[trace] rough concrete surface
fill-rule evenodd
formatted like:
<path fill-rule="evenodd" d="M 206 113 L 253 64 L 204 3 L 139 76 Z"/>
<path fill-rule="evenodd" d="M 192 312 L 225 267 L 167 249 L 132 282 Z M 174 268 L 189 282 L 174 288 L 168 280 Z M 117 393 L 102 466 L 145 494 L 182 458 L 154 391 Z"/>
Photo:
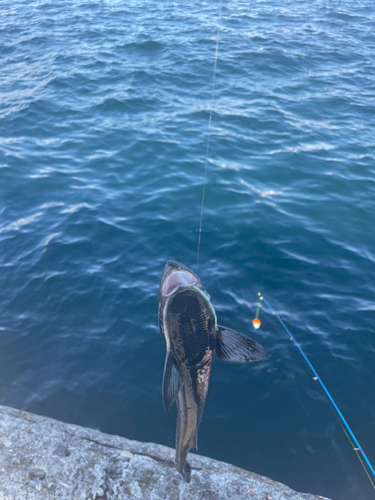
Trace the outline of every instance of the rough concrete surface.
<path fill-rule="evenodd" d="M 323 500 L 323 497 L 295 492 L 283 484 L 225 463 L 197 455 L 189 455 L 189 461 L 192 467 L 192 478 L 189 484 L 185 483 L 173 467 L 174 450 L 161 445 L 132 441 L 122 437 L 105 434 L 99 431 L 70 424 L 0 405 L 0 500 L 76 500 L 128 500 L 132 499 L 155 500 L 163 499 L 180 500 L 231 500 L 242 499 L 265 500 Z"/>

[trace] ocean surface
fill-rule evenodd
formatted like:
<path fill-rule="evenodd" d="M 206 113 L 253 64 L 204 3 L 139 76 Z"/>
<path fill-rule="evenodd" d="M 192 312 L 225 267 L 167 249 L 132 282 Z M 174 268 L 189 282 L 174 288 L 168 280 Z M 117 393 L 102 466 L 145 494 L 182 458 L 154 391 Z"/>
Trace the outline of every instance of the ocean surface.
<path fill-rule="evenodd" d="M 267 348 L 269 360 L 252 365 L 230 366 L 215 362 L 207 405 L 199 433 L 199 453 L 268 476 L 298 490 L 327 496 L 335 500 L 371 500 L 375 493 L 324 394 L 285 331 L 264 304 L 259 315 L 263 326 L 256 332 L 252 327 L 258 291 L 262 292 L 296 338 L 330 392 L 371 462 L 375 464 L 375 7 L 373 0 L 348 1 L 240 0 L 216 1 L 0 1 L 0 403 L 134 439 L 174 446 L 176 410 L 164 413 L 160 388 L 166 347 L 157 323 L 159 277 L 168 258 L 177 259 L 198 272 L 216 310 L 219 323 L 252 336 Z M 197 246 L 205 167 L 207 171 L 199 263 L 197 268 Z M 219 40 L 214 84 L 215 41 Z"/>

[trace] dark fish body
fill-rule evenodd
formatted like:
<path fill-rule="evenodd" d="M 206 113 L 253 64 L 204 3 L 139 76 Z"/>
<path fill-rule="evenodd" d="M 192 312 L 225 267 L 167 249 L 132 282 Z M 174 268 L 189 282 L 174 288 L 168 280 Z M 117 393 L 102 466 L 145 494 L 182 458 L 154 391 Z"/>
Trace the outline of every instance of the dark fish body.
<path fill-rule="evenodd" d="M 186 481 L 190 481 L 191 468 L 185 460 L 190 449 L 197 446 L 197 433 L 202 417 L 207 396 L 214 351 L 220 360 L 229 363 L 241 363 L 268 358 L 262 346 L 248 337 L 217 325 L 216 315 L 208 295 L 202 287 L 200 279 L 184 265 L 170 260 L 166 265 L 162 276 L 159 292 L 159 316 L 161 332 L 166 341 L 167 349 L 163 380 L 163 403 L 167 411 L 175 400 L 178 410 L 176 434 L 176 468 L 183 476 Z"/>

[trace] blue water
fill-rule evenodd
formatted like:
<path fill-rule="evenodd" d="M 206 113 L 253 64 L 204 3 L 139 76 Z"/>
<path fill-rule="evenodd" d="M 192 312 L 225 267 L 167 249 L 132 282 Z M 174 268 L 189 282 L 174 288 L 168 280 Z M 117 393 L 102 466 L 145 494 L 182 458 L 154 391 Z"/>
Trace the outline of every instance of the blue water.
<path fill-rule="evenodd" d="M 375 306 L 375 7 L 373 1 L 223 1 L 222 17 L 216 1 L 16 1 L 0 4 L 0 403 L 132 438 L 174 446 L 175 410 L 165 415 L 160 395 L 165 346 L 157 330 L 157 294 L 159 279 L 166 260 L 172 257 L 195 269 L 210 107 L 212 113 L 202 234 L 198 271 L 223 324 L 253 336 L 267 348 L 270 360 L 250 366 L 226 366 L 215 362 L 208 401 L 199 435 L 199 453 L 234 464 L 285 483 L 298 490 L 324 495 L 336 500 L 373 499 L 375 494 L 336 418 L 298 352 L 276 320 L 264 307 L 261 312 L 262 328 L 256 332 L 251 329 L 259 289 L 290 328 L 328 388 L 370 460 L 375 464 L 375 344 L 374 340 Z M 212 92 L 217 26 L 220 34 L 215 88 Z"/>

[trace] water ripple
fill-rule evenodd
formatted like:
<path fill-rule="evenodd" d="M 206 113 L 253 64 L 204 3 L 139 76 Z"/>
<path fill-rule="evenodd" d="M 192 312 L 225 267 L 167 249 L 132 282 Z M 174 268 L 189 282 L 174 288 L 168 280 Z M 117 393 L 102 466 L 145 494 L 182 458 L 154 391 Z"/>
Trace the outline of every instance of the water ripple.
<path fill-rule="evenodd" d="M 0 292 L 0 376 L 3 384 L 0 402 L 140 440 L 174 444 L 172 427 L 160 405 L 160 386 L 165 347 L 157 333 L 157 289 L 162 266 L 169 257 L 195 265 L 204 171 L 207 159 L 207 176 L 199 273 L 215 305 L 220 323 L 252 335 L 265 344 L 271 359 L 252 367 L 228 367 L 216 363 L 202 431 L 202 452 L 285 482 L 296 489 L 344 500 L 372 497 L 338 427 L 295 350 L 266 309 L 261 310 L 262 329 L 255 333 L 251 326 L 258 291 L 262 291 L 289 326 L 329 388 L 374 463 L 375 443 L 371 425 L 375 416 L 373 392 L 374 366 L 374 234 L 375 130 L 374 5 L 368 0 L 334 4 L 271 0 L 250 5 L 243 0 L 225 2 L 220 20 L 216 2 L 152 3 L 105 1 L 63 3 L 16 0 L 2 9 L 0 63 L 6 70 L 0 77 L 0 261 L 2 281 Z M 220 35 L 215 88 L 212 81 L 217 25 Z M 213 110 L 208 156 L 207 141 L 209 112 Z"/>

